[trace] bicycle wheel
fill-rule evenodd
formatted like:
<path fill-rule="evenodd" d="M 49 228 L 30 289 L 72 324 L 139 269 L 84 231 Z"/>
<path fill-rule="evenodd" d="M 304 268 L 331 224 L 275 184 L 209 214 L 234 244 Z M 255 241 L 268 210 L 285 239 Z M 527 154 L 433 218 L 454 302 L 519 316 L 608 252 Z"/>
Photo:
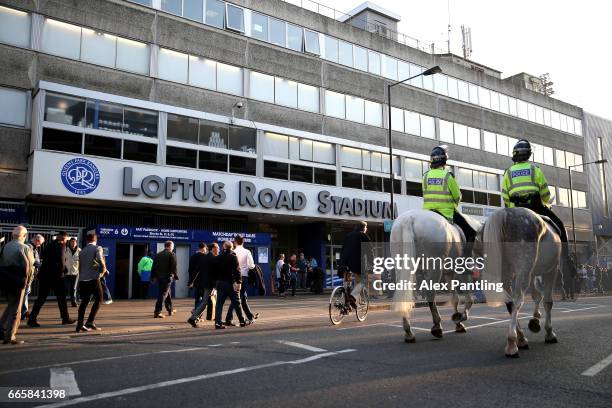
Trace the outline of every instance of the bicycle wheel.
<path fill-rule="evenodd" d="M 360 294 L 360 299 L 357 303 L 356 314 L 358 321 L 363 322 L 366 318 L 368 313 L 369 305 L 369 299 L 367 291 L 365 287 L 363 287 Z"/>
<path fill-rule="evenodd" d="M 331 321 L 333 325 L 337 325 L 341 323 L 342 320 L 346 314 L 345 310 L 346 308 L 346 300 L 345 291 L 344 287 L 341 286 L 334 288 L 330 297 L 329 308 L 329 316 Z"/>

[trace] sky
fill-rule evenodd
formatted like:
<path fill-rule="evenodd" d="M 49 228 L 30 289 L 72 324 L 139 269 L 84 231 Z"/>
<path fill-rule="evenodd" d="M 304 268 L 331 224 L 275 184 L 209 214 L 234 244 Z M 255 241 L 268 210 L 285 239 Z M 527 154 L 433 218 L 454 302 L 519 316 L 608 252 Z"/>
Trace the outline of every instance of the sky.
<path fill-rule="evenodd" d="M 451 38 L 451 52 L 462 56 L 461 39 L 461 24 L 470 27 L 472 32 L 472 53 L 471 60 L 501 71 L 502 79 L 524 71 L 536 76 L 549 72 L 555 93 L 553 97 L 583 108 L 587 112 L 612 120 L 612 105 L 607 100 L 612 94 L 612 25 L 612 2 L 605 0 L 489 0 L 370 0 L 375 3 L 401 16 L 398 31 L 420 40 L 432 42 L 439 48 L 447 49 L 447 30 L 450 10 Z M 360 4 L 363 0 L 317 0 L 323 4 L 345 13 Z"/>

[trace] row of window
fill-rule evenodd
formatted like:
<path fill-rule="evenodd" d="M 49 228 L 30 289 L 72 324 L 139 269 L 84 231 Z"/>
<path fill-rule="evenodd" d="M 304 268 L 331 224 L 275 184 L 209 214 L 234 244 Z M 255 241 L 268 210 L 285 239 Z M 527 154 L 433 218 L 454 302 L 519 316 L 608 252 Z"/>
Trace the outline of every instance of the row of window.
<path fill-rule="evenodd" d="M 435 139 L 435 119 L 436 118 L 419 113 L 392 107 L 391 110 L 391 122 L 392 130 L 432 139 Z"/>
<path fill-rule="evenodd" d="M 260 13 L 217 0 L 162 0 L 161 9 L 165 11 L 223 29 L 224 28 L 286 48 L 319 56 L 326 60 L 397 81 L 419 74 L 424 68 L 354 44 L 264 15 Z M 437 74 L 432 77 L 419 77 L 410 81 L 410 85 L 425 89 L 446 96 L 566 132 L 582 136 L 582 125 L 581 120 L 542 107 L 444 74 Z M 152 2 L 144 0 L 136 2 L 150 6 Z"/>
<path fill-rule="evenodd" d="M 382 116 L 382 104 L 357 97 L 343 94 L 327 90 L 325 90 L 325 115 L 379 127 L 383 127 Z"/>
<path fill-rule="evenodd" d="M 0 124 L 22 127 L 26 125 L 26 118 L 28 107 L 29 92 L 17 89 L 0 87 Z"/>
<path fill-rule="evenodd" d="M 450 122 L 443 120 L 439 120 L 439 140 L 443 142 L 453 143 L 458 145 L 465 146 L 477 149 L 480 149 L 481 145 L 480 136 L 480 130 L 462 124 Z"/>
<path fill-rule="evenodd" d="M 569 189 L 560 187 L 548 186 L 551 193 L 551 198 L 550 203 L 554 205 L 562 206 L 567 207 L 571 207 L 572 203 L 570 202 Z M 587 193 L 583 191 L 573 189 L 572 192 L 573 204 L 574 208 L 588 208 L 587 203 Z M 558 190 L 558 193 L 555 191 Z"/>
<path fill-rule="evenodd" d="M 267 157 L 271 157 L 293 161 L 307 161 L 327 165 L 334 165 L 336 161 L 334 144 L 316 141 L 289 136 L 269 132 L 265 132 L 263 140 L 263 154 Z"/>

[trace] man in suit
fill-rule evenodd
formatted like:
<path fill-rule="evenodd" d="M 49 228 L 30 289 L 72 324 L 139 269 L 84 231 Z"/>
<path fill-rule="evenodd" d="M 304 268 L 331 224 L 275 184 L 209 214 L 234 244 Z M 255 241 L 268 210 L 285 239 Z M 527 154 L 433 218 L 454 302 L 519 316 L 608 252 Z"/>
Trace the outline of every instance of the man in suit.
<path fill-rule="evenodd" d="M 201 295 L 201 299 L 198 304 L 194 309 L 190 317 L 187 322 L 195 328 L 209 302 L 213 290 L 216 282 L 213 273 L 213 264 L 219 253 L 219 247 L 217 243 L 211 244 L 211 250 L 205 253 L 202 251 L 197 252 L 193 257 L 193 265 L 190 261 L 190 269 L 193 268 L 190 272 L 190 284 L 187 286 L 194 287 Z"/>
<path fill-rule="evenodd" d="M 65 258 L 65 248 L 68 237 L 67 233 L 62 231 L 57 234 L 56 239 L 47 244 L 43 249 L 42 254 L 42 264 L 38 273 L 39 285 L 39 293 L 27 323 L 31 327 L 41 327 L 37 321 L 37 317 L 52 288 L 56 297 L 63 325 L 74 324 L 75 320 L 70 318 L 66 301 L 65 284 L 64 276 L 66 271 Z"/>
<path fill-rule="evenodd" d="M 173 279 L 178 280 L 176 255 L 173 252 L 175 244 L 171 241 L 166 241 L 163 248 L 165 249 L 155 255 L 151 272 L 151 282 L 154 283 L 157 281 L 159 285 L 159 291 L 157 300 L 155 305 L 154 318 L 164 318 L 162 311 L 162 304 L 164 304 L 169 316 L 176 315 L 176 310 L 172 307 L 171 292 L 171 287 Z"/>

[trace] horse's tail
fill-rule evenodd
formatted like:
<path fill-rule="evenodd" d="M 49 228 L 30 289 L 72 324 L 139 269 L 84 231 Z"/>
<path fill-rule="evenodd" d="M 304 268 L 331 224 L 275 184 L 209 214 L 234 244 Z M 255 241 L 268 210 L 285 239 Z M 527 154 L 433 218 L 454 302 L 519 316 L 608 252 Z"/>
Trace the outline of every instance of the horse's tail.
<path fill-rule="evenodd" d="M 394 224 L 390 236 L 390 255 L 394 257 L 398 254 L 403 257 L 405 255 L 410 258 L 415 257 L 416 253 L 415 243 L 414 224 L 415 218 L 413 214 L 409 213 L 399 217 Z M 408 284 L 401 290 L 396 289 L 394 295 L 392 310 L 398 312 L 404 317 L 408 317 L 414 305 L 414 299 L 413 292 Z M 414 282 L 415 278 L 415 274 L 408 270 L 404 269 L 396 269 L 396 283 L 405 283 Z"/>
<path fill-rule="evenodd" d="M 504 231 L 506 223 L 507 211 L 502 209 L 495 212 L 489 216 L 485 223 L 483 231 L 483 250 L 485 258 L 485 266 L 482 277 L 487 283 L 499 286 L 503 281 L 503 265 L 505 233 Z M 505 302 L 506 296 L 503 290 L 499 292 L 496 290 L 485 290 L 486 299 L 488 304 L 494 306 L 499 306 Z"/>

